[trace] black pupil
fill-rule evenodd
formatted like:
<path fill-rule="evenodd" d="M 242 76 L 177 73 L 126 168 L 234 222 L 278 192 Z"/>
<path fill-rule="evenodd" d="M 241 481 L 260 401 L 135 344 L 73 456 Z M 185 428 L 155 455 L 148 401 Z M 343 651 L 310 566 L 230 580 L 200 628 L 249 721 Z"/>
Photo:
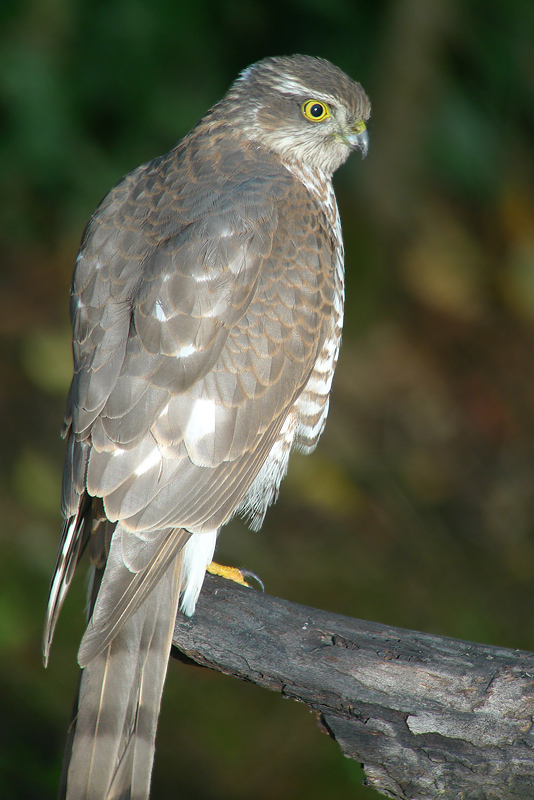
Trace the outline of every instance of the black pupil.
<path fill-rule="evenodd" d="M 314 104 L 310 107 L 309 112 L 312 117 L 317 118 L 323 115 L 324 111 L 323 106 L 317 103 L 315 104 Z"/>

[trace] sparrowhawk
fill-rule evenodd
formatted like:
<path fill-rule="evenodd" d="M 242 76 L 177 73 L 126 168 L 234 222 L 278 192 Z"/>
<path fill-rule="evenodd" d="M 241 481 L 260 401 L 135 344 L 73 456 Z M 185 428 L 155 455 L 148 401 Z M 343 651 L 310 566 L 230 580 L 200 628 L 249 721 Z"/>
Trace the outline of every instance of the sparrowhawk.
<path fill-rule="evenodd" d="M 285 473 L 292 446 L 309 453 L 315 446 L 326 421 L 330 390 L 340 344 L 344 296 L 343 249 L 339 216 L 330 177 L 354 149 L 367 152 L 370 104 L 361 86 L 327 61 L 305 56 L 266 58 L 245 70 L 226 94 L 170 152 L 132 171 L 105 197 L 87 225 L 77 259 L 71 291 L 74 367 L 64 427 L 67 449 L 63 488 L 64 527 L 50 590 L 44 642 L 45 661 L 59 612 L 82 552 L 87 545 L 94 570 L 90 590 L 89 621 L 78 653 L 82 679 L 64 767 L 63 793 L 69 800 L 148 797 L 158 714 L 177 608 L 191 616 L 221 527 L 237 512 L 258 529 Z"/>

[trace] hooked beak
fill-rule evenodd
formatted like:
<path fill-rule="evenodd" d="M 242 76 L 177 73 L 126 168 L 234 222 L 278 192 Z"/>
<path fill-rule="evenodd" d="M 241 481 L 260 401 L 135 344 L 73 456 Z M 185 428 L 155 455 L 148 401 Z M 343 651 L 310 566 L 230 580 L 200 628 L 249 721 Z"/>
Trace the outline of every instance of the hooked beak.
<path fill-rule="evenodd" d="M 347 142 L 351 148 L 360 150 L 362 154 L 362 158 L 366 157 L 369 147 L 369 139 L 368 132 L 364 123 L 359 121 L 354 127 L 351 132 L 346 137 Z"/>

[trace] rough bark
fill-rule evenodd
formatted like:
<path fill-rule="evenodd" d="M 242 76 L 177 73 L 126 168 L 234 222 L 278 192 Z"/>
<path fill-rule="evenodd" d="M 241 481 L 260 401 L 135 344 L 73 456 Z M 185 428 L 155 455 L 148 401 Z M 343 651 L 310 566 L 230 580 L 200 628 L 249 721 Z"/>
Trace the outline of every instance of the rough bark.
<path fill-rule="evenodd" d="M 388 797 L 416 800 L 532 800 L 534 796 L 534 654 L 461 641 L 358 620 L 287 602 L 208 575 L 193 619 L 178 615 L 174 637 L 175 648 L 197 663 L 252 682 L 306 703 L 320 714 L 322 723 L 346 755 L 363 763 L 369 785 Z"/>

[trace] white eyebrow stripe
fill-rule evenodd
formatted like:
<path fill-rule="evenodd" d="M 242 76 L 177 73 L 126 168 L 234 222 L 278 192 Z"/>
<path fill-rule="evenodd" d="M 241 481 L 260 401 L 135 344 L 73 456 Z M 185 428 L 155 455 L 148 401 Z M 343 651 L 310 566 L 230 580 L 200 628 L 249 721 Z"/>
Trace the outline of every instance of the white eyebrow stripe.
<path fill-rule="evenodd" d="M 291 93 L 295 93 L 302 94 L 302 93 L 309 94 L 310 91 L 309 88 L 300 83 L 294 79 L 286 75 L 281 75 L 279 79 L 279 87 Z"/>
<path fill-rule="evenodd" d="M 291 77 L 283 74 L 279 79 L 279 83 L 277 85 L 277 89 L 281 92 L 300 96 L 305 95 L 310 99 L 322 100 L 327 103 L 333 104 L 335 105 L 339 101 L 331 95 L 323 92 L 315 92 L 309 87 L 302 84 Z"/>

